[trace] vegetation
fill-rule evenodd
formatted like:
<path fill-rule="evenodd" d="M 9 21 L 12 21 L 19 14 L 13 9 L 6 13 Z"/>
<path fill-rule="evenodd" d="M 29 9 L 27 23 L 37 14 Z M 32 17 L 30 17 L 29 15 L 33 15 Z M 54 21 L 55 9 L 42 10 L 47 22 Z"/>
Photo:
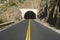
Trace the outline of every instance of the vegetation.
<path fill-rule="evenodd" d="M 22 3 L 26 0 L 0 0 L 0 15 L 3 13 L 4 13 L 9 7 L 16 6 L 20 3 Z M 3 18 L 2 20 L 1 15 L 0 17 L 0 23 L 3 23 Z"/>
<path fill-rule="evenodd" d="M 3 23 L 3 21 L 1 17 L 0 19 L 0 23 Z"/>
<path fill-rule="evenodd" d="M 8 4 L 10 6 L 12 6 L 16 5 L 17 2 L 15 1 L 10 0 Z"/>
<path fill-rule="evenodd" d="M 7 6 L 6 5 L 2 5 L 0 8 L 0 11 L 4 11 L 3 12 L 7 10 Z"/>
<path fill-rule="evenodd" d="M 8 0 L 10 1 L 4 0 L 0 0 L 0 4 L 4 4 L 0 6 L 0 11 L 4 12 L 5 10 L 6 12 L 7 8 L 12 7 L 10 6 L 15 6 L 19 3 L 22 3 L 26 0 Z"/>

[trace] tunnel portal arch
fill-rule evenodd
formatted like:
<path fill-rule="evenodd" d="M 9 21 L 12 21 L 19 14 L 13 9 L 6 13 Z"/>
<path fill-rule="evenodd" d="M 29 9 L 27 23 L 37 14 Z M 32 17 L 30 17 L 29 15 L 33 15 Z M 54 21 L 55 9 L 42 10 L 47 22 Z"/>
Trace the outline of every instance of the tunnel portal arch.
<path fill-rule="evenodd" d="M 24 17 L 26 13 L 30 11 L 34 13 L 36 15 L 36 19 L 38 14 L 38 9 L 27 9 L 23 8 L 25 9 L 18 9 L 21 11 L 22 15 L 22 19 L 25 19 L 25 17 Z"/>
<path fill-rule="evenodd" d="M 36 19 L 36 14 L 32 11 L 28 11 L 24 14 L 24 18 L 27 19 Z"/>

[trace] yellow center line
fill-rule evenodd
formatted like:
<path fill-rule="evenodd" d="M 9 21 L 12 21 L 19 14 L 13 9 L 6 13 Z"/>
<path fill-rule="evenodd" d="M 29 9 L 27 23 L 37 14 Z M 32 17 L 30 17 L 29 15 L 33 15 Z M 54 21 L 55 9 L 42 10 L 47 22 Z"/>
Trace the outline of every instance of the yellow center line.
<path fill-rule="evenodd" d="M 28 27 L 26 36 L 26 40 L 30 40 L 30 19 L 28 22 Z"/>

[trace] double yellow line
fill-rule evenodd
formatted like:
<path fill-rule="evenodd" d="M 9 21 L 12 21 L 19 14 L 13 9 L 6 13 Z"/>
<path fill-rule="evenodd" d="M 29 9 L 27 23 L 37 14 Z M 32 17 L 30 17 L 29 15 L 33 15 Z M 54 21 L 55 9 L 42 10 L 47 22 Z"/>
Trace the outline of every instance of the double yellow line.
<path fill-rule="evenodd" d="M 26 37 L 26 40 L 30 40 L 30 21 L 29 19 L 28 26 Z"/>

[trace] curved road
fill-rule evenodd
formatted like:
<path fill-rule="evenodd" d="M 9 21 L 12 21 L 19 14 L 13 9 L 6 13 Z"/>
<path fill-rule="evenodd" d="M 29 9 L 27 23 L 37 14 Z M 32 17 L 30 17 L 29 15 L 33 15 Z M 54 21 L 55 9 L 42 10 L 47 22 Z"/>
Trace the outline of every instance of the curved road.
<path fill-rule="evenodd" d="M 60 40 L 60 34 L 58 34 L 50 29 L 49 29 L 45 27 L 41 24 L 36 22 L 37 21 L 31 20 L 30 21 L 30 40 Z M 11 27 L 5 30 L 0 32 L 0 40 L 26 40 L 26 35 L 28 27 L 28 20 L 25 20 L 21 22 L 15 25 L 14 25 Z"/>

